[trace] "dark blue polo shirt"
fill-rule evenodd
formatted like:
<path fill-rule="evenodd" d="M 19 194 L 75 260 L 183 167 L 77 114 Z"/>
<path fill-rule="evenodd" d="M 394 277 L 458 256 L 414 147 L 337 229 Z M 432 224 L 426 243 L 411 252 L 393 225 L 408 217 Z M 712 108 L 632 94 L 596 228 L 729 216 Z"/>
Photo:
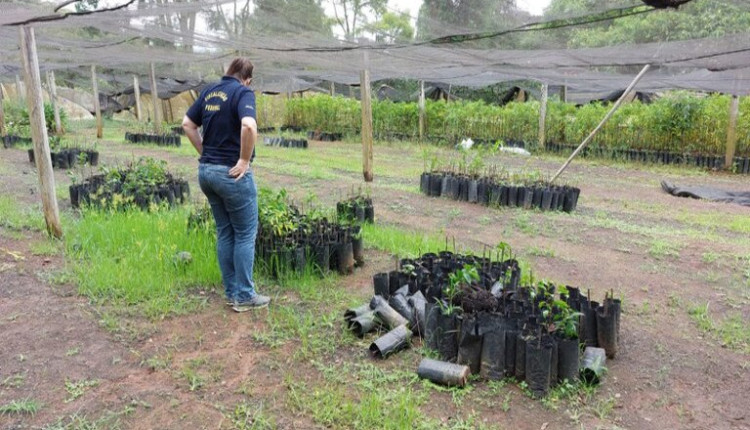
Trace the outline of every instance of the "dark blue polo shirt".
<path fill-rule="evenodd" d="M 203 150 L 199 162 L 204 163 L 234 166 L 239 159 L 241 146 L 240 135 L 242 118 L 248 116 L 256 118 L 256 111 L 255 96 L 253 91 L 243 86 L 239 80 L 230 76 L 224 76 L 220 82 L 208 86 L 202 90 L 200 96 L 188 110 L 186 114 L 196 125 L 202 126 Z M 254 150 L 251 159 L 256 155 Z"/>

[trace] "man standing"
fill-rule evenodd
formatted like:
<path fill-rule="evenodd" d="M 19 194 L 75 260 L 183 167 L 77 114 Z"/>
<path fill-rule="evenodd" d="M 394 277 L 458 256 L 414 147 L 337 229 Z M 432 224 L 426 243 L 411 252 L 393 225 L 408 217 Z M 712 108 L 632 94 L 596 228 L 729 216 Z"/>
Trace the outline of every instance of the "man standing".
<path fill-rule="evenodd" d="M 237 313 L 267 306 L 271 298 L 256 293 L 253 278 L 254 253 L 258 222 L 257 192 L 251 167 L 257 135 L 255 95 L 248 87 L 252 80 L 253 65 L 247 58 L 236 58 L 230 65 L 221 81 L 204 88 L 199 97 L 186 113 L 182 125 L 186 135 L 199 154 L 199 184 L 211 207 L 217 230 L 217 254 L 227 301 Z M 201 125 L 203 129 L 202 137 L 198 129 Z"/>

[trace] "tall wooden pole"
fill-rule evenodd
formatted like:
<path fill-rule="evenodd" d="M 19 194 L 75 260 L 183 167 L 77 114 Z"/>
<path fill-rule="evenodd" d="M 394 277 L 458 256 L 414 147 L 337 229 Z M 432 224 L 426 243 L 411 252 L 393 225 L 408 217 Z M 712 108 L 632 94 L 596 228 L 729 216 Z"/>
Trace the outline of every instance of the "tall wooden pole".
<path fill-rule="evenodd" d="M 727 132 L 726 152 L 725 159 L 725 169 L 731 169 L 733 165 L 733 161 L 736 149 L 737 136 L 736 129 L 739 111 L 739 96 L 734 95 L 731 100 L 729 114 L 729 120 Z"/>
<path fill-rule="evenodd" d="M 24 101 L 24 92 L 23 85 L 21 79 L 19 75 L 15 75 L 16 81 L 16 87 L 15 85 L 16 93 L 16 97 L 19 103 L 23 103 Z"/>
<path fill-rule="evenodd" d="M 335 84 L 334 82 L 330 82 L 330 95 L 331 97 L 335 96 Z"/>
<path fill-rule="evenodd" d="M 366 68 L 360 72 L 360 83 L 361 105 L 362 118 L 361 133 L 363 149 L 363 173 L 365 182 L 372 182 L 374 177 L 373 172 L 373 140 L 372 119 L 371 96 L 369 72 Z"/>
<path fill-rule="evenodd" d="M 137 75 L 133 75 L 134 83 L 134 93 L 136 109 L 136 117 L 139 122 L 143 120 L 141 103 L 140 92 L 139 80 Z"/>
<path fill-rule="evenodd" d="M 54 72 L 50 70 L 47 73 L 47 82 L 49 90 L 50 100 L 53 108 L 55 127 L 56 134 L 60 135 L 64 133 L 62 126 L 59 110 L 60 107 L 58 102 Z"/>
<path fill-rule="evenodd" d="M 540 148 L 544 149 L 546 142 L 546 115 L 548 96 L 548 86 L 545 82 L 541 87 L 540 109 L 539 118 L 539 122 L 538 143 Z"/>
<path fill-rule="evenodd" d="M 35 159 L 39 180 L 44 214 L 48 233 L 58 238 L 62 237 L 62 229 L 59 217 L 59 213 L 55 191 L 55 179 L 51 159 L 44 110 L 41 86 L 41 81 L 34 32 L 33 28 L 26 26 L 19 27 L 20 45 L 24 69 L 24 77 L 26 81 L 28 108 Z"/>
<path fill-rule="evenodd" d="M 4 101 L 3 88 L 2 83 L 0 83 L 0 136 L 4 136 L 6 134 L 5 129 L 5 119 L 4 114 L 3 99 Z"/>
<path fill-rule="evenodd" d="M 604 125 L 617 110 L 627 96 L 633 89 L 649 69 L 650 65 L 646 64 L 644 67 L 625 90 L 617 101 L 595 129 L 591 132 L 571 155 L 556 173 L 549 181 L 550 184 L 556 180 L 569 165 L 578 154 L 593 138 Z"/>
<path fill-rule="evenodd" d="M 424 139 L 425 123 L 425 99 L 424 82 L 422 79 L 420 82 L 420 91 L 418 103 L 418 132 L 420 141 Z"/>
<path fill-rule="evenodd" d="M 562 85 L 561 87 L 560 94 L 560 98 L 562 102 L 567 103 L 567 85 Z"/>
<path fill-rule="evenodd" d="M 153 104 L 153 108 L 154 114 L 153 116 L 155 133 L 159 134 L 161 131 L 161 109 L 159 104 L 158 91 L 156 82 L 155 67 L 153 61 L 150 65 L 150 72 L 151 94 Z"/>
<path fill-rule="evenodd" d="M 92 82 L 92 86 L 94 105 L 96 119 L 97 131 L 97 138 L 100 139 L 103 137 L 103 130 L 101 110 L 99 99 L 98 85 L 97 80 L 96 69 L 95 65 L 91 65 Z"/>

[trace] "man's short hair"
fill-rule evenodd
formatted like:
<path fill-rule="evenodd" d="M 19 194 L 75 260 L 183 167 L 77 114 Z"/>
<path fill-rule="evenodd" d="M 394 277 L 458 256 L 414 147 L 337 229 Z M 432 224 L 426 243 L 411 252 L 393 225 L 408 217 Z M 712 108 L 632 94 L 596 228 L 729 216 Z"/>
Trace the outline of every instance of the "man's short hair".
<path fill-rule="evenodd" d="M 241 80 L 249 79 L 252 78 L 252 74 L 254 66 L 247 58 L 240 57 L 234 59 L 229 66 L 226 72 L 226 76 L 233 76 Z"/>

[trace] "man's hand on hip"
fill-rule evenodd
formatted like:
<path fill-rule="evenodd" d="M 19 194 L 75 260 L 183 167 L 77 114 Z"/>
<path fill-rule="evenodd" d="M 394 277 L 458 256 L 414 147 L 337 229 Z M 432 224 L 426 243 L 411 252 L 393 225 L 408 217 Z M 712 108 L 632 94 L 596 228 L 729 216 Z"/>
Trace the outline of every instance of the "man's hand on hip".
<path fill-rule="evenodd" d="M 229 170 L 229 176 L 234 177 L 237 182 L 247 173 L 250 168 L 250 164 L 248 160 L 239 159 L 236 165 Z"/>

